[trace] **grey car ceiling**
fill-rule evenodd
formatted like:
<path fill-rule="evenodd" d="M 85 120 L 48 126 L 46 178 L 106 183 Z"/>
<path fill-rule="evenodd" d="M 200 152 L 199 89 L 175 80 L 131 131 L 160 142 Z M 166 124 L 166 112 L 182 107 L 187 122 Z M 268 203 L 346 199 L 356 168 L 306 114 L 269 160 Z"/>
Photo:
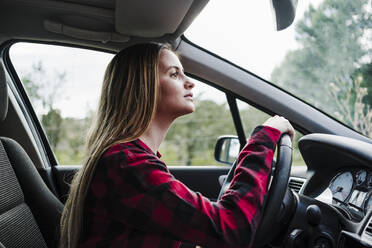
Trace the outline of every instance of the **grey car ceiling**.
<path fill-rule="evenodd" d="M 35 39 L 53 42 L 59 42 L 87 46 L 94 48 L 116 51 L 133 43 L 148 41 L 168 42 L 174 44 L 204 7 L 209 0 L 185 0 L 181 1 L 165 0 L 152 1 L 148 0 L 80 0 L 62 1 L 40 0 L 3 0 L 0 4 L 0 43 L 10 39 L 24 39 L 31 40 Z"/>

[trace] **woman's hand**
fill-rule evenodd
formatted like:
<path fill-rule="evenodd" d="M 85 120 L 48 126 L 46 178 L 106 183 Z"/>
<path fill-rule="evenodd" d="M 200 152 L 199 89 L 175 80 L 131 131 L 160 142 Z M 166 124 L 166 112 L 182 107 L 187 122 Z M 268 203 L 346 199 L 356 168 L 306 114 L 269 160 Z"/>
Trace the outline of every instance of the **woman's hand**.
<path fill-rule="evenodd" d="M 283 117 L 276 115 L 275 116 L 270 118 L 267 120 L 261 125 L 266 126 L 267 126 L 278 129 L 282 134 L 287 133 L 289 134 L 293 142 L 293 140 L 295 135 L 295 131 L 294 129 L 288 120 Z"/>

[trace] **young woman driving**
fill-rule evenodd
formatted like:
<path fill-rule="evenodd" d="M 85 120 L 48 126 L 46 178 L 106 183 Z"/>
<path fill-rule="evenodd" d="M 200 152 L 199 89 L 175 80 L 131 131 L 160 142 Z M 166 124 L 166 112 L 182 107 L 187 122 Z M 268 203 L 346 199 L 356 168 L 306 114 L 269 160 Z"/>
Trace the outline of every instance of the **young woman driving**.
<path fill-rule="evenodd" d="M 268 177 L 276 144 L 282 133 L 288 133 L 293 137 L 294 131 L 289 122 L 282 117 L 274 116 L 254 130 L 248 143 L 240 153 L 234 178 L 230 187 L 218 202 L 212 202 L 198 193 L 194 192 L 172 176 L 157 151 L 165 137 L 169 127 L 176 118 L 194 112 L 194 107 L 192 91 L 194 84 L 184 73 L 182 65 L 177 55 L 167 44 L 146 43 L 128 47 L 116 55 L 109 64 L 105 73 L 99 106 L 95 122 L 88 139 L 88 155 L 85 163 L 73 180 L 69 196 L 62 214 L 61 227 L 60 247 L 180 247 L 180 240 L 207 247 L 230 247 L 250 245 L 261 217 L 263 200 L 267 190 Z"/>

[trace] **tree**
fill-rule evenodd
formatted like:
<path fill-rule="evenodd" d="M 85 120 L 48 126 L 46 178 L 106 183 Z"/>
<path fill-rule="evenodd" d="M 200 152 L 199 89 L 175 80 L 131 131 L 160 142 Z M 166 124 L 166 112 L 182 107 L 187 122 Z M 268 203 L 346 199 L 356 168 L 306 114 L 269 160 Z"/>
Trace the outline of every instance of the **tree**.
<path fill-rule="evenodd" d="M 301 48 L 288 52 L 282 64 L 274 70 L 271 76 L 271 80 L 292 91 L 301 98 L 306 99 L 317 107 L 327 106 L 333 111 L 338 110 L 333 98 L 330 93 L 330 84 L 332 83 L 338 87 L 345 89 L 353 87 L 352 81 L 350 78 L 354 71 L 370 61 L 371 57 L 371 37 L 368 32 L 372 27 L 372 16 L 368 9 L 368 0 L 326 0 L 316 9 L 311 6 L 305 13 L 303 19 L 298 22 L 296 26 L 296 38 Z"/>
<path fill-rule="evenodd" d="M 60 140 L 62 118 L 58 109 L 51 108 L 47 113 L 41 116 L 41 121 L 48 138 L 50 145 L 51 145 L 53 150 L 56 148 Z"/>
<path fill-rule="evenodd" d="M 199 100 L 196 96 L 195 100 L 196 110 L 194 113 L 178 118 L 172 125 L 168 132 L 165 140 L 161 148 L 161 152 L 166 154 L 165 158 L 168 165 L 177 164 L 193 165 L 204 164 L 214 164 L 213 153 L 217 138 L 216 134 L 234 134 L 236 133 L 229 108 L 224 104 L 219 104 L 210 100 Z"/>
<path fill-rule="evenodd" d="M 367 82 L 371 83 L 370 79 L 372 74 L 369 73 L 368 68 L 372 68 L 371 64 L 366 68 L 357 71 L 352 78 L 352 83 L 353 87 L 346 89 L 341 89 L 335 84 L 331 83 L 331 92 L 332 96 L 335 101 L 340 112 L 336 112 L 337 117 L 344 121 L 356 130 L 369 137 L 372 137 L 372 105 L 370 101 L 370 97 L 366 97 L 368 93 L 368 87 Z M 367 87 L 362 87 L 364 83 Z"/>
<path fill-rule="evenodd" d="M 66 72 L 54 71 L 47 73 L 43 64 L 40 60 L 32 65 L 31 70 L 26 73 L 21 79 L 21 80 L 25 87 L 29 98 L 36 109 L 37 114 L 38 113 L 46 112 L 50 109 L 54 109 L 56 101 L 58 100 L 56 96 L 60 94 L 60 91 L 64 84 L 66 79 Z"/>
<path fill-rule="evenodd" d="M 37 112 L 41 121 L 43 128 L 47 135 L 50 144 L 54 150 L 56 149 L 60 140 L 62 118 L 60 110 L 55 107 L 55 103 L 60 90 L 65 81 L 66 73 L 64 72 L 56 72 L 51 76 L 47 75 L 43 63 L 40 61 L 32 65 L 32 70 L 25 75 L 21 80 L 25 87 L 29 97 Z"/>
<path fill-rule="evenodd" d="M 40 61 L 32 65 L 31 70 L 22 77 L 22 81 L 39 118 L 52 148 L 58 159 L 61 164 L 81 164 L 85 155 L 85 143 L 86 135 L 93 117 L 93 111 L 87 107 L 87 113 L 85 117 L 81 118 L 61 117 L 61 111 L 55 106 L 58 100 L 60 100 L 61 90 L 65 82 L 66 77 L 66 73 L 52 70 L 46 71 L 43 63 Z"/>
<path fill-rule="evenodd" d="M 27 94 L 30 99 L 32 103 L 39 101 L 41 98 L 41 96 L 39 94 L 40 89 L 40 85 L 36 82 L 34 82 L 33 78 L 33 74 L 36 73 L 40 73 L 42 69 L 42 67 L 41 62 L 38 63 L 33 65 L 32 68 L 32 72 L 27 73 L 21 80 L 23 83 L 23 84 L 25 87 Z"/>
<path fill-rule="evenodd" d="M 359 85 L 363 88 L 366 88 L 369 93 L 371 93 L 371 94 L 367 94 L 363 99 L 363 102 L 367 105 L 372 106 L 372 67 L 372 63 L 370 63 L 364 65 L 353 72 L 352 79 L 354 80 L 359 77 L 361 77 L 361 85 Z"/>
<path fill-rule="evenodd" d="M 93 115 L 93 111 L 88 111 L 86 116 L 83 118 L 75 118 L 67 117 L 62 119 L 61 126 L 61 137 L 64 137 L 60 141 L 56 150 L 55 151 L 58 159 L 60 163 L 64 164 L 68 164 L 77 165 L 82 163 L 86 154 L 86 139 L 88 130 L 91 124 Z"/>
<path fill-rule="evenodd" d="M 256 126 L 261 124 L 265 122 L 270 116 L 264 112 L 257 109 L 251 106 L 247 105 L 248 107 L 249 108 L 244 108 L 240 110 L 240 115 L 242 122 L 247 138 L 249 138 L 249 136 Z"/>

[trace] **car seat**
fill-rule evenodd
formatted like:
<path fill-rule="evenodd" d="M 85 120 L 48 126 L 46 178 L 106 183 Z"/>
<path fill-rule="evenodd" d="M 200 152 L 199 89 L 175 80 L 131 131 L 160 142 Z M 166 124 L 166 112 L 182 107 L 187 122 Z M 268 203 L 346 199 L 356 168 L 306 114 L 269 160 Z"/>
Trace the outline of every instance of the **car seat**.
<path fill-rule="evenodd" d="M 12 248 L 33 247 L 37 248 L 50 247 L 57 247 L 59 226 L 59 222 L 63 207 L 63 205 L 53 193 L 49 189 L 42 179 L 32 161 L 22 147 L 15 140 L 5 137 L 0 137 L 0 243 L 0 247 Z M 0 122 L 6 121 L 8 105 L 7 78 L 3 63 L 0 60 Z"/>

